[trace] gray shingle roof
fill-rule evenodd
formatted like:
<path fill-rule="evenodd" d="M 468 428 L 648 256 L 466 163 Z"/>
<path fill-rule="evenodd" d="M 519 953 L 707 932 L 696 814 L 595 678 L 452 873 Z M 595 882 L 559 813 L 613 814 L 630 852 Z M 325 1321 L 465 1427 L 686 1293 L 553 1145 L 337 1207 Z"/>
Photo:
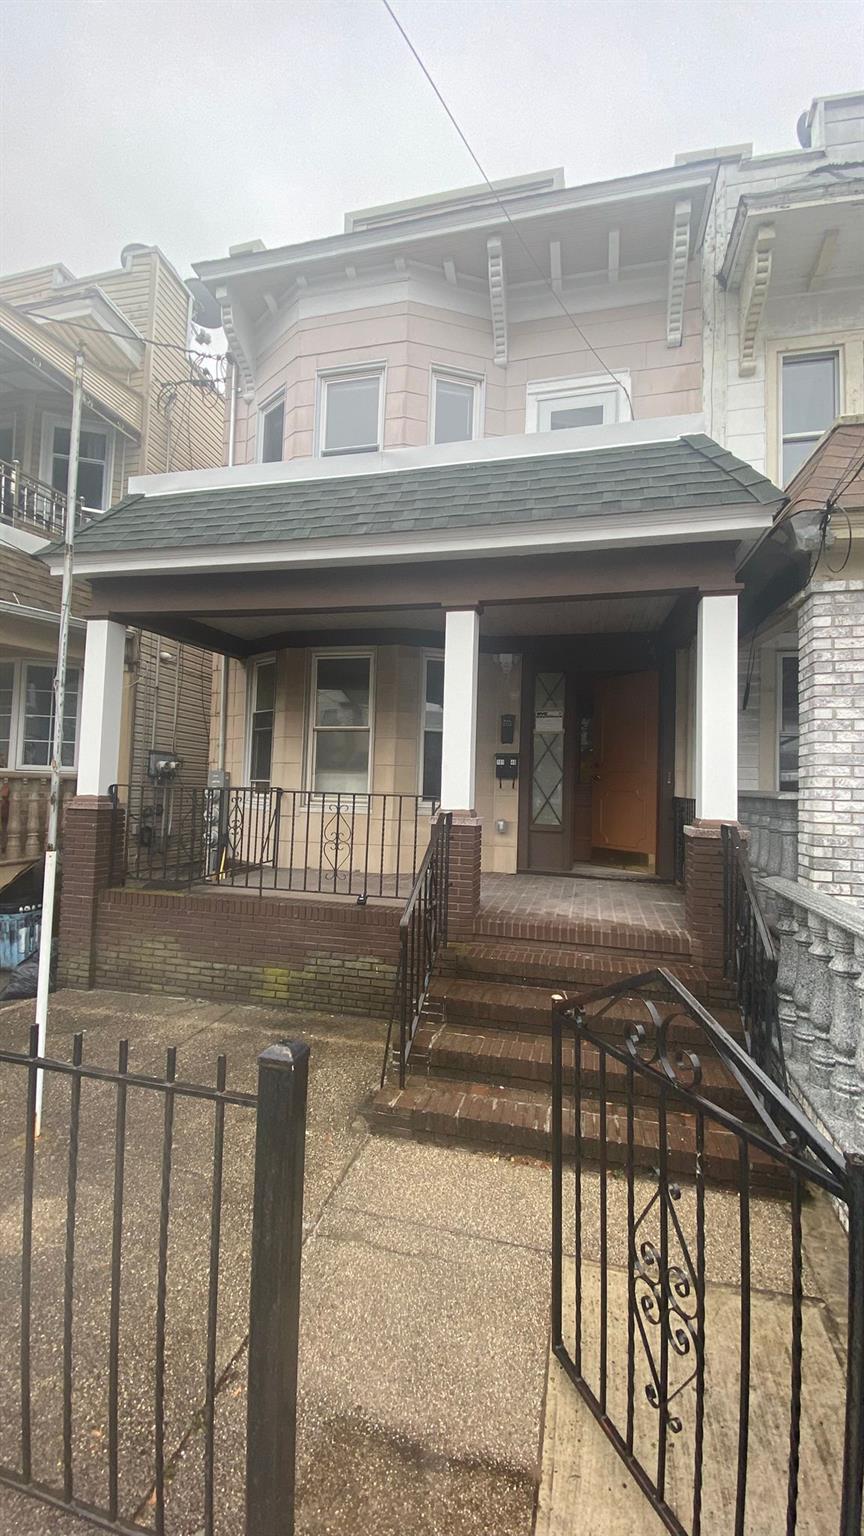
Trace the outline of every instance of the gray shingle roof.
<path fill-rule="evenodd" d="M 272 543 L 381 534 L 400 534 L 571 519 L 594 514 L 636 514 L 712 507 L 765 506 L 781 499 L 782 494 L 770 481 L 703 435 L 661 442 L 628 445 L 592 451 L 441 465 L 364 475 L 217 488 L 155 496 L 131 495 L 78 534 L 76 547 L 88 554 L 260 542 Z"/>

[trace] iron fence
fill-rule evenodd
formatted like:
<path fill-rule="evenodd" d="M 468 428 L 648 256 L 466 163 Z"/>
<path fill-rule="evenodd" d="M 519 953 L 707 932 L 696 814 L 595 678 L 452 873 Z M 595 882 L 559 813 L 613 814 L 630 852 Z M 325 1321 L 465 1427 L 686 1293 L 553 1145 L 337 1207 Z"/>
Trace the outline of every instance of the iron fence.
<path fill-rule="evenodd" d="M 175 1229 L 201 1213 L 207 1225 L 206 1298 L 198 1324 L 205 1346 L 194 1376 L 202 1395 L 194 1418 L 203 1435 L 202 1486 L 192 1509 L 196 1530 L 214 1536 L 218 1463 L 215 1404 L 229 1370 L 218 1371 L 217 1346 L 222 1291 L 229 1276 L 223 1252 L 226 1115 L 256 1116 L 250 1255 L 243 1246 L 235 1260 L 248 1272 L 248 1332 L 228 1364 L 234 1367 L 248 1345 L 246 1452 L 246 1536 L 290 1536 L 293 1531 L 296 1388 L 308 1047 L 300 1041 L 273 1046 L 259 1055 L 257 1094 L 228 1088 L 226 1056 L 217 1057 L 214 1084 L 195 1083 L 177 1077 L 177 1047 L 168 1049 L 163 1077 L 131 1070 L 128 1039 L 120 1042 L 116 1070 L 85 1062 L 82 1033 L 74 1036 L 70 1061 L 40 1056 L 35 1025 L 25 1053 L 0 1048 L 5 1088 L 10 1070 L 26 1078 L 20 1213 L 19 1450 L 17 1465 L 0 1464 L 0 1482 L 114 1533 L 165 1532 L 170 1483 L 177 1455 L 165 1442 L 170 1403 L 166 1355 L 170 1320 L 168 1281 Z M 62 1133 L 35 1135 L 37 1076 L 69 1082 L 62 1290 L 61 1363 L 58 1388 L 62 1404 L 60 1446 L 53 1444 L 44 1392 L 34 1401 L 33 1348 L 37 1319 L 34 1295 L 47 1299 L 51 1288 L 33 1286 L 45 1246 L 34 1237 L 45 1214 L 36 1179 Z M 105 1304 L 108 1316 L 105 1356 L 99 1371 L 99 1397 L 107 1406 L 107 1463 L 101 1496 L 81 1495 L 77 1462 L 83 1463 L 93 1414 L 94 1339 L 102 1333 L 102 1274 L 82 1271 L 78 1250 L 82 1151 L 87 1157 L 86 1203 L 98 1201 L 110 1242 Z M 152 1407 L 145 1435 L 153 1453 L 151 1487 L 130 1492 L 121 1488 L 121 1451 L 125 1446 L 121 1386 L 131 1379 L 134 1403 L 152 1342 Z M 209 1203 L 193 1207 L 178 1200 L 175 1113 L 179 1101 L 195 1101 L 213 1112 L 209 1133 L 199 1127 L 195 1145 L 209 1150 Z M 113 1158 L 98 1161 L 102 1185 L 93 1186 L 93 1158 L 82 1132 L 82 1088 L 95 1083 L 113 1094 L 113 1116 L 107 1116 L 101 1099 L 99 1121 L 113 1124 Z M 144 1177 L 158 1193 L 155 1250 L 123 1257 Z M 131 1262 L 137 1272 L 155 1262 L 156 1283 L 152 1331 L 138 1292 L 134 1316 L 123 1315 Z M 161 1131 L 151 1122 L 153 1156 L 129 1135 L 132 1100 L 141 1097 L 160 1110 Z M 59 1482 L 36 1476 L 37 1459 L 63 1467 Z M 59 1112 L 60 1104 L 46 1095 L 46 1114 Z M 85 1386 L 79 1388 L 76 1366 L 82 1356 Z M 90 1490 L 95 1478 L 89 1462 L 83 1469 Z M 228 1290 L 233 1293 L 242 1278 L 234 1270 Z M 184 1284 L 184 1316 L 188 1323 L 189 1289 Z M 89 1326 L 78 1325 L 83 1304 Z"/>
<path fill-rule="evenodd" d="M 779 1022 L 776 985 L 778 965 L 777 951 L 761 905 L 749 862 L 747 850 L 736 827 L 724 825 L 722 829 L 724 869 L 724 967 L 727 978 L 735 983 L 738 1006 L 746 1029 L 749 1048 L 758 1065 L 786 1092 L 788 1084 L 783 1043 Z"/>
<path fill-rule="evenodd" d="M 0 461 L 0 521 L 37 530 L 49 538 L 63 538 L 65 526 L 66 493 L 23 473 L 19 463 Z M 84 508 L 83 502 L 79 502 L 76 514 L 76 527 L 84 526 L 95 514 Z"/>
<path fill-rule="evenodd" d="M 112 877 L 115 881 L 186 887 L 205 882 L 265 893 L 282 891 L 355 896 L 361 904 L 370 898 L 405 898 L 412 889 L 428 841 L 435 806 L 419 796 L 391 793 L 353 793 L 291 790 L 275 787 L 215 789 L 151 783 L 133 786 L 111 786 L 118 826 Z"/>
<path fill-rule="evenodd" d="M 675 1535 L 816 1530 L 827 1536 L 860 1536 L 864 1463 L 864 1156 L 840 1156 L 750 1057 L 669 972 L 658 970 L 588 994 L 581 1002 L 553 1001 L 553 1233 L 552 1330 L 555 1355 L 668 1531 Z M 822 1320 L 822 1308 L 806 1302 L 802 1210 L 814 1189 L 838 1201 L 848 1222 L 848 1245 L 839 1221 L 835 1237 L 847 1249 L 848 1293 L 845 1345 Z M 788 1199 L 788 1233 L 773 1239 L 767 1296 L 766 1264 L 751 1195 L 763 1186 Z M 728 1182 L 721 1200 L 705 1185 L 711 1177 Z"/>
<path fill-rule="evenodd" d="M 400 921 L 400 954 L 381 1077 L 383 1086 L 390 1060 L 394 1027 L 398 1017 L 398 1044 L 397 1065 L 399 1086 L 404 1088 L 407 1064 L 440 949 L 447 941 L 451 814 L 439 814 L 434 825 L 431 838 Z"/>
<path fill-rule="evenodd" d="M 685 871 L 685 847 L 684 828 L 695 820 L 696 805 L 694 798 L 675 797 L 673 801 L 674 825 L 674 882 L 680 885 L 684 885 Z"/>

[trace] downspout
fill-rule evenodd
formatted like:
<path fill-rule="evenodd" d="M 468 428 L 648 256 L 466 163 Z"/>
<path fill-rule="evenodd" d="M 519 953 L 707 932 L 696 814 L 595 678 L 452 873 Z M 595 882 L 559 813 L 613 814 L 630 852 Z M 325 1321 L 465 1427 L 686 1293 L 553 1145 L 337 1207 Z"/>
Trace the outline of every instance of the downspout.
<path fill-rule="evenodd" d="M 220 698 L 218 724 L 218 742 L 217 767 L 220 773 L 225 772 L 229 687 L 229 659 L 223 654 L 221 659 L 220 680 Z M 227 467 L 233 467 L 235 460 L 236 417 L 237 401 L 237 368 L 233 358 L 229 358 L 228 393 L 229 397 L 227 459 Z"/>

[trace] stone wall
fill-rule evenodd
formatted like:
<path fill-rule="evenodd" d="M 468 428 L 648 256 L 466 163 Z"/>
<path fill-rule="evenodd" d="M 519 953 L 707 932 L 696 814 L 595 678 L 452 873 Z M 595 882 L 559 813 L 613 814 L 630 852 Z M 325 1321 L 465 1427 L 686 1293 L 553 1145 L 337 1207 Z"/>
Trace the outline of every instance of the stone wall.
<path fill-rule="evenodd" d="M 864 900 L 864 744 L 861 737 L 864 714 L 864 580 L 812 582 L 799 611 L 800 720 L 798 877 L 812 887 L 833 895 Z"/>

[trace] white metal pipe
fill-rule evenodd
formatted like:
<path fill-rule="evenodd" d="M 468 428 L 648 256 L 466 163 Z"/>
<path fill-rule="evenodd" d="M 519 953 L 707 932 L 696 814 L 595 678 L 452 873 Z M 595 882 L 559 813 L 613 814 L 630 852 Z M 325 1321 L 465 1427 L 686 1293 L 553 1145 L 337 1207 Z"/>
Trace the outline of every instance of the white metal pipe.
<path fill-rule="evenodd" d="M 225 771 L 227 751 L 227 731 L 229 680 L 229 658 L 223 654 L 221 658 L 220 677 L 220 703 L 218 717 L 217 763 L 220 773 Z M 227 460 L 228 467 L 233 467 L 235 460 L 235 449 L 238 372 L 234 358 L 229 358 L 228 389 L 229 398 Z"/>
<path fill-rule="evenodd" d="M 50 776 L 49 818 L 43 887 L 42 918 L 38 964 L 36 1014 L 39 1057 L 45 1054 L 56 885 L 66 678 L 72 593 L 75 527 L 83 385 L 83 351 L 79 348 L 75 355 L 64 534 L 64 551 L 57 661 L 54 682 L 54 714 Z M 35 1103 L 35 1135 L 40 1135 L 44 1083 L 41 1069 L 36 1076 Z"/>

